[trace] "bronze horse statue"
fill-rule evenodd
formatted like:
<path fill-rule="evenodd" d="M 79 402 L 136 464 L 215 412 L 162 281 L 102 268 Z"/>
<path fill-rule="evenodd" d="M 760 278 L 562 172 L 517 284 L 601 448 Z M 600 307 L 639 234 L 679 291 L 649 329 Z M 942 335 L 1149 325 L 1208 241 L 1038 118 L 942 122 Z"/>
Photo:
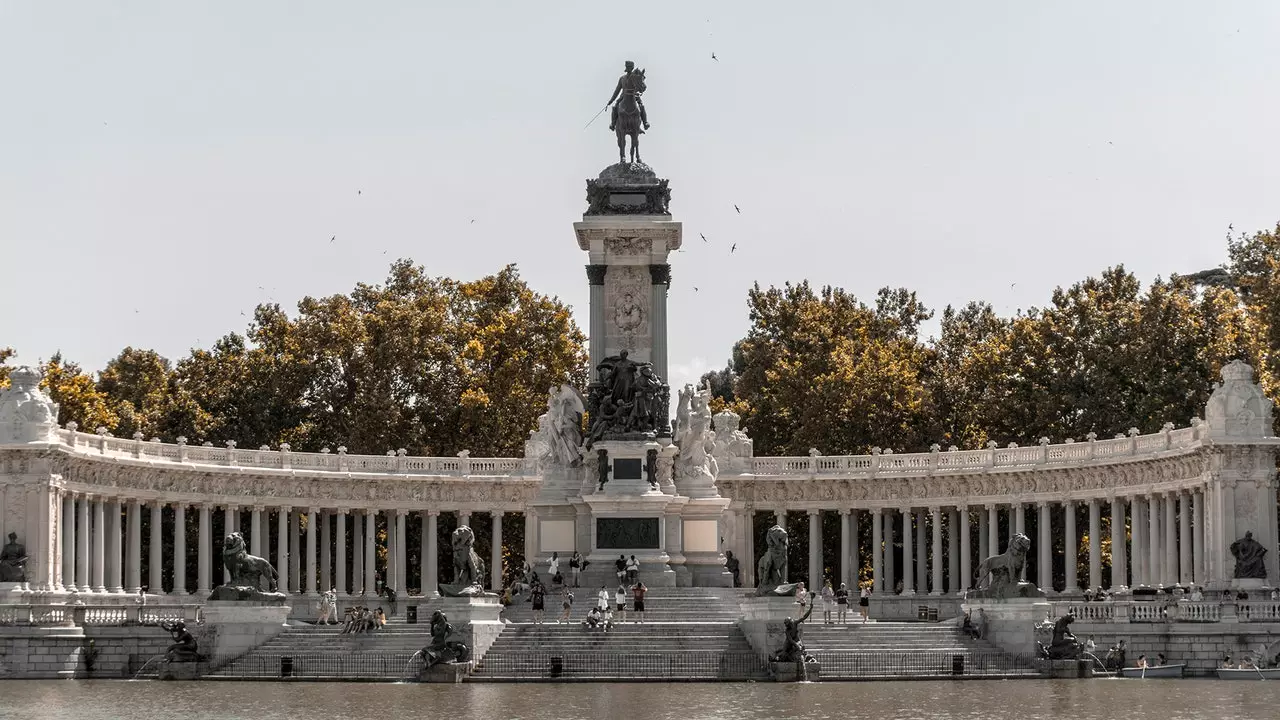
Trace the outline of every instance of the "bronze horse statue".
<path fill-rule="evenodd" d="M 618 100 L 617 107 L 618 115 L 615 129 L 619 152 L 619 162 L 626 162 L 626 139 L 629 135 L 631 141 L 630 157 L 632 163 L 641 161 L 638 151 L 638 138 L 642 131 L 640 110 L 637 101 L 637 93 L 642 93 L 646 90 L 645 77 L 645 69 L 636 70 L 630 75 L 631 86 L 624 91 Z"/>

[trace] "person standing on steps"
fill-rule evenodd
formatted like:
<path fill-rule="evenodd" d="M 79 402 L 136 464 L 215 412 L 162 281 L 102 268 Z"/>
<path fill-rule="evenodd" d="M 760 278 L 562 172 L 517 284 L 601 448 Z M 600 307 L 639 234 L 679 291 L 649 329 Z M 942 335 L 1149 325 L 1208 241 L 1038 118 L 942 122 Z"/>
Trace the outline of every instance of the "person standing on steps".
<path fill-rule="evenodd" d="M 645 598 L 648 588 L 641 582 L 632 587 L 633 601 L 633 610 L 636 614 L 638 623 L 644 624 L 645 602 Z"/>
<path fill-rule="evenodd" d="M 571 611 L 574 600 L 574 594 L 566 587 L 561 589 L 562 612 L 557 622 L 569 622 L 571 617 Z"/>
<path fill-rule="evenodd" d="M 861 618 L 861 622 L 865 623 L 868 619 L 869 605 L 869 600 L 871 593 L 869 586 L 865 586 L 860 590 L 859 607 L 859 611 Z"/>
<path fill-rule="evenodd" d="M 535 574 L 532 581 L 529 600 L 532 605 L 533 620 L 535 625 L 542 624 L 545 600 L 545 588 Z"/>
<path fill-rule="evenodd" d="M 569 562 L 573 581 L 573 587 L 578 588 L 580 585 L 580 578 L 582 562 L 582 558 L 579 552 L 575 550 L 572 555 Z"/>
<path fill-rule="evenodd" d="M 803 614 L 809 602 L 809 592 L 806 590 L 804 582 L 798 582 L 796 585 L 795 601 L 799 608 L 798 614 Z"/>
<path fill-rule="evenodd" d="M 835 608 L 836 600 L 832 585 L 830 580 L 826 580 L 820 594 L 824 608 L 824 617 L 823 624 L 832 624 L 832 615 Z"/>
<path fill-rule="evenodd" d="M 626 617 L 626 587 L 620 583 L 615 594 L 616 610 L 618 614 L 618 623 L 625 623 Z"/>
<path fill-rule="evenodd" d="M 629 560 L 626 565 L 627 581 L 633 584 L 637 581 L 639 568 L 639 563 L 635 556 L 636 555 L 631 555 Z"/>
<path fill-rule="evenodd" d="M 611 596 L 606 586 L 602 585 L 597 594 L 597 601 L 596 606 L 600 608 L 602 612 L 608 609 L 611 603 Z"/>
<path fill-rule="evenodd" d="M 563 584 L 563 577 L 559 569 L 560 561 L 557 552 L 553 552 L 548 564 L 548 576 L 553 585 Z"/>
<path fill-rule="evenodd" d="M 840 587 L 834 592 L 837 606 L 837 623 L 841 625 L 847 624 L 847 615 L 849 596 L 849 592 L 846 583 L 841 583 Z"/>
<path fill-rule="evenodd" d="M 623 583 L 626 575 L 627 561 L 625 555 L 620 554 L 619 558 L 615 562 L 615 568 L 617 577 L 619 583 Z"/>

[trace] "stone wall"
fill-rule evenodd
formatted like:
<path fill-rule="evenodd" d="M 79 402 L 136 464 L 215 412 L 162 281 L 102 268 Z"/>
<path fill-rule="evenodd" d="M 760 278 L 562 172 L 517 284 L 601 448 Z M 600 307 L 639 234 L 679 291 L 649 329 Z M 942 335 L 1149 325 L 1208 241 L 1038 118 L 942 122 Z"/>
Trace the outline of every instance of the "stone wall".
<path fill-rule="evenodd" d="M 46 628 L 0 628 L 0 678 L 14 679 L 101 678 L 124 678 L 139 669 L 141 662 L 163 653 L 171 642 L 170 635 L 157 627 L 132 627 Z M 85 665 L 83 655 L 85 646 L 90 639 L 94 640 L 98 653 L 91 675 Z M 139 661 L 139 667 L 130 667 L 131 657 Z"/>
<path fill-rule="evenodd" d="M 1272 658 L 1280 651 L 1280 623 L 1236 623 L 1224 622 L 1201 625 L 1187 623 L 1173 624 L 1133 624 L 1126 626 L 1107 623 L 1088 623 L 1077 621 L 1072 626 L 1073 631 L 1080 640 L 1092 639 L 1096 643 L 1095 654 L 1102 659 L 1108 648 L 1121 639 L 1126 641 L 1127 665 L 1134 666 L 1138 657 L 1144 654 L 1151 658 L 1162 652 L 1169 663 L 1187 663 L 1187 674 L 1210 674 L 1219 664 L 1224 654 L 1230 654 L 1236 663 L 1263 646 L 1269 646 Z"/>

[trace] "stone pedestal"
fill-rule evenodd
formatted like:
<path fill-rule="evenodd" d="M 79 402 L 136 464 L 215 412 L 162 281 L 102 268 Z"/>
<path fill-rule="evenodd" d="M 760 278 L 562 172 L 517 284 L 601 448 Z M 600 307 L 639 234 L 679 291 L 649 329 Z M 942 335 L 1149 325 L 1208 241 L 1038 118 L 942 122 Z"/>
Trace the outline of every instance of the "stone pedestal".
<path fill-rule="evenodd" d="M 264 643 L 282 631 L 289 615 L 290 607 L 282 604 L 256 604 L 248 602 L 208 601 L 202 609 L 204 622 L 209 628 L 209 635 L 212 640 L 207 653 L 217 663 L 235 658 Z M 202 643 L 202 653 L 206 652 Z"/>
<path fill-rule="evenodd" d="M 818 681 L 820 677 L 821 666 L 819 662 L 793 663 L 772 662 L 770 666 L 771 675 L 776 682 Z"/>
<path fill-rule="evenodd" d="M 1262 599 L 1268 597 L 1270 588 L 1267 580 L 1258 578 L 1234 578 L 1229 581 L 1229 589 L 1235 593 L 1248 593 L 1251 599 Z"/>
<path fill-rule="evenodd" d="M 604 584 L 612 590 L 619 584 L 615 564 L 621 554 L 628 559 L 634 554 L 640 566 L 639 579 L 648 587 L 673 587 L 678 584 L 676 572 L 672 565 L 671 523 L 680 521 L 678 516 L 671 516 L 673 503 L 678 504 L 685 499 L 651 489 L 645 482 L 642 488 L 622 487 L 617 480 L 610 480 L 603 491 L 583 495 L 581 500 L 585 507 L 590 550 L 587 559 L 591 564 L 583 575 L 582 586 L 595 589 Z M 611 446 L 633 444 L 643 450 L 646 443 L 612 442 Z M 680 549 L 677 544 L 673 549 L 677 555 Z"/>
<path fill-rule="evenodd" d="M 15 582 L 0 582 L 0 605 L 9 604 L 25 604 L 25 597 L 27 590 L 25 583 Z"/>
<path fill-rule="evenodd" d="M 158 679 L 167 681 L 176 680 L 196 680 L 199 676 L 200 663 L 194 662 L 184 662 L 182 663 L 161 663 L 158 668 Z"/>
<path fill-rule="evenodd" d="M 442 663 L 421 671 L 419 675 L 419 682 L 430 683 L 447 683 L 456 684 L 464 682 L 474 665 L 474 661 L 464 663 Z"/>
<path fill-rule="evenodd" d="M 970 612 L 972 620 L 982 626 L 983 639 L 994 644 L 1006 652 L 1032 657 L 1039 655 L 1035 627 L 1049 616 L 1052 606 L 1043 600 L 1027 598 L 1016 598 L 1003 600 L 988 599 L 974 600 L 962 606 L 962 612 Z"/>
<path fill-rule="evenodd" d="M 1047 678 L 1062 679 L 1070 679 L 1089 678 L 1093 677 L 1094 660 L 1090 659 L 1083 659 L 1079 660 L 1043 660 L 1037 661 L 1037 668 L 1041 675 Z"/>
<path fill-rule="evenodd" d="M 442 598 L 440 609 L 445 613 L 454 631 L 452 638 L 465 643 L 471 651 L 471 662 L 479 662 L 505 626 L 500 617 L 502 606 L 496 594 L 470 597 Z M 419 617 L 419 623 L 430 623 L 431 617 Z"/>
<path fill-rule="evenodd" d="M 784 620 L 788 618 L 798 618 L 804 611 L 793 597 L 779 596 L 748 597 L 741 602 L 742 617 L 739 624 L 751 647 L 758 654 L 766 657 L 780 650 L 785 643 Z M 806 646 L 806 651 L 814 650 Z"/>

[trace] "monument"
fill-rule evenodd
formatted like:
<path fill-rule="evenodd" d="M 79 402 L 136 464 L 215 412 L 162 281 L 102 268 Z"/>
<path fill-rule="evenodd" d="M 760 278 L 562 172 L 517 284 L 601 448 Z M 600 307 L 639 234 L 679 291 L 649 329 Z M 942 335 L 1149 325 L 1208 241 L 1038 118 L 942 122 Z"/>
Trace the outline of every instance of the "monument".
<path fill-rule="evenodd" d="M 225 539 L 223 546 L 223 559 L 229 581 L 213 589 L 203 609 L 203 618 L 212 641 L 212 657 L 217 660 L 235 657 L 263 643 L 282 631 L 290 612 L 286 595 L 277 591 L 278 572 L 266 559 L 252 555 L 247 551 L 244 536 L 238 532 L 230 532 Z"/>
<path fill-rule="evenodd" d="M 1045 598 L 1045 592 L 1034 584 L 1019 580 L 1025 570 L 1027 554 L 1031 548 L 1031 540 L 1021 532 L 1010 538 L 1006 552 L 983 559 L 977 568 L 975 589 L 968 593 L 962 611 L 969 614 L 976 610 L 985 617 L 983 636 L 1005 650 L 1030 656 L 1041 656 L 1043 645 L 1037 638 L 1039 620 L 1047 616 L 1051 607 Z M 1073 664 L 1069 670 L 1078 674 L 1079 669 Z"/>
<path fill-rule="evenodd" d="M 440 594 L 445 597 L 469 597 L 486 595 L 483 585 L 485 565 L 474 549 L 475 536 L 473 530 L 468 525 L 461 525 L 452 532 L 453 580 L 447 584 L 442 583 L 438 585 Z"/>
<path fill-rule="evenodd" d="M 1033 583 L 1019 580 L 1026 566 L 1026 557 L 1032 543 L 1026 535 L 1019 533 L 1011 538 L 1005 552 L 985 559 L 979 564 L 977 571 L 978 583 L 968 597 L 1002 600 L 1014 598 L 1032 598 L 1045 597 L 1045 593 Z"/>

